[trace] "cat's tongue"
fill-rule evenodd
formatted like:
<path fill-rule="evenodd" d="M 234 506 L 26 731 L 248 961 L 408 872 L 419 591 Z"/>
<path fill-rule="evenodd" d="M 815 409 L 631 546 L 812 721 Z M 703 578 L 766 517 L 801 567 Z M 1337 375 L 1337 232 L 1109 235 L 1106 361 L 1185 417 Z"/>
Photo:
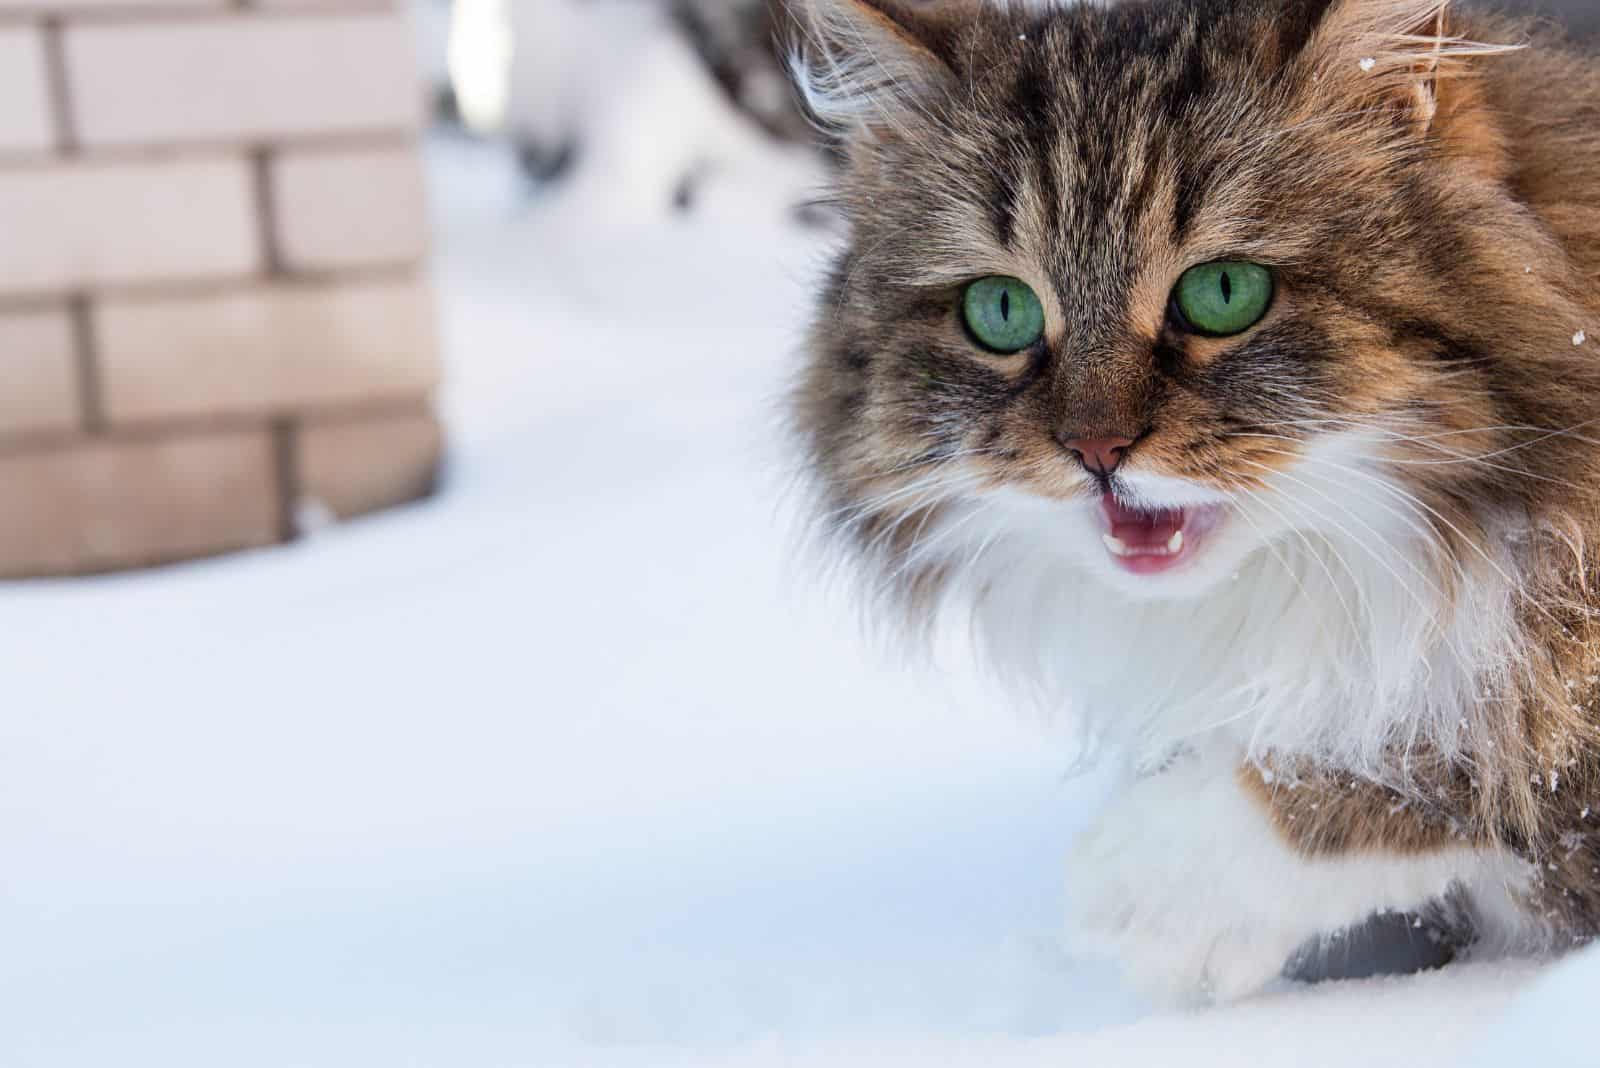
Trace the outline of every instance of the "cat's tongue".
<path fill-rule="evenodd" d="M 1126 569 L 1142 574 L 1157 573 L 1171 568 L 1183 557 L 1186 546 L 1187 513 L 1183 509 L 1150 511 L 1129 506 L 1117 500 L 1114 495 L 1107 493 L 1102 496 L 1102 507 L 1109 529 L 1103 536 L 1107 550 Z"/>

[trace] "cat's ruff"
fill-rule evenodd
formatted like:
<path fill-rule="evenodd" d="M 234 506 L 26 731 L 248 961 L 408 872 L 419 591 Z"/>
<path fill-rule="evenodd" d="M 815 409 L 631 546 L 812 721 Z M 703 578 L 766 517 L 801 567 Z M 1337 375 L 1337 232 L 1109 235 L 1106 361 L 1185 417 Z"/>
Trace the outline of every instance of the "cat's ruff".
<path fill-rule="evenodd" d="M 1098 735 L 1134 753 L 1141 766 L 1158 766 L 1175 748 L 1219 734 L 1233 739 L 1249 761 L 1287 753 L 1405 786 L 1394 765 L 1395 749 L 1424 748 L 1451 759 L 1494 737 L 1475 695 L 1486 672 L 1504 675 L 1519 670 L 1511 532 L 1499 539 L 1501 559 L 1468 559 L 1453 576 L 1437 549 L 1408 528 L 1365 454 L 1371 443 L 1339 435 L 1323 442 L 1305 464 L 1285 474 L 1269 507 L 1240 507 L 1183 575 L 1129 575 L 1100 548 L 1097 502 L 1056 502 L 1000 488 L 979 497 L 963 512 L 927 535 L 958 570 L 947 593 L 957 605 L 970 604 L 978 638 L 999 679 L 1021 679 L 1051 707 L 1073 710 Z M 1337 528 L 1328 528 L 1329 501 L 1343 502 Z M 1154 577 L 1165 589 L 1164 597 L 1148 587 Z"/>

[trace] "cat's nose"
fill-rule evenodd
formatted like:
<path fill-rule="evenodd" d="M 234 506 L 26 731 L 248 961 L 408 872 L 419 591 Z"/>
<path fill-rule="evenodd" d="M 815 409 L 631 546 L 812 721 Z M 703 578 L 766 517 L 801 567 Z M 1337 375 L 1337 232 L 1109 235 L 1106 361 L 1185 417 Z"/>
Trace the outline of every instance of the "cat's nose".
<path fill-rule="evenodd" d="M 1063 436 L 1062 443 L 1068 450 L 1075 454 L 1087 470 L 1094 474 L 1105 476 L 1113 473 L 1125 458 L 1128 450 L 1133 443 L 1133 439 L 1122 437 L 1083 438 Z"/>

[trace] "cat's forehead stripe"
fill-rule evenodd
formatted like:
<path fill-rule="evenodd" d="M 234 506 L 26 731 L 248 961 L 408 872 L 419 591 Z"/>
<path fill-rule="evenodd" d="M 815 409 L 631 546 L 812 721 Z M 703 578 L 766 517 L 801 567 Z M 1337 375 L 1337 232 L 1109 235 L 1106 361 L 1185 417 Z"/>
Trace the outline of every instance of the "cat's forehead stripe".
<path fill-rule="evenodd" d="M 1083 289 L 1091 267 L 1105 295 L 1129 282 L 1130 262 L 1148 259 L 1150 242 L 1181 247 L 1189 238 L 1213 181 L 1209 154 L 1190 143 L 1211 84 L 1205 37 L 1192 20 L 1173 17 L 1135 46 L 1111 24 L 1048 22 L 1030 39 L 1039 45 L 1019 55 L 1002 108 L 991 104 L 975 118 L 1000 133 L 1001 141 L 987 157 L 987 199 L 981 208 L 1000 248 L 1033 259 L 1061 285 L 1064 306 L 1094 297 Z M 1105 315 L 1104 301 L 1090 301 Z M 1148 218 L 1159 210 L 1159 223 Z"/>

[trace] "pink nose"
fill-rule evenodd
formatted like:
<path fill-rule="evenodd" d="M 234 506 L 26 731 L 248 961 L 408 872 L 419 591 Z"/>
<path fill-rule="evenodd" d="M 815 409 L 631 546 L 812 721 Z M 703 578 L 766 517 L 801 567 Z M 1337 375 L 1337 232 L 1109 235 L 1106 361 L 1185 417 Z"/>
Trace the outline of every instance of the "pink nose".
<path fill-rule="evenodd" d="M 1103 475 L 1111 474 L 1123 461 L 1129 448 L 1133 443 L 1132 439 L 1121 437 L 1106 437 L 1102 438 L 1068 438 L 1063 443 L 1067 449 L 1075 453 L 1086 468 L 1093 473 Z"/>

